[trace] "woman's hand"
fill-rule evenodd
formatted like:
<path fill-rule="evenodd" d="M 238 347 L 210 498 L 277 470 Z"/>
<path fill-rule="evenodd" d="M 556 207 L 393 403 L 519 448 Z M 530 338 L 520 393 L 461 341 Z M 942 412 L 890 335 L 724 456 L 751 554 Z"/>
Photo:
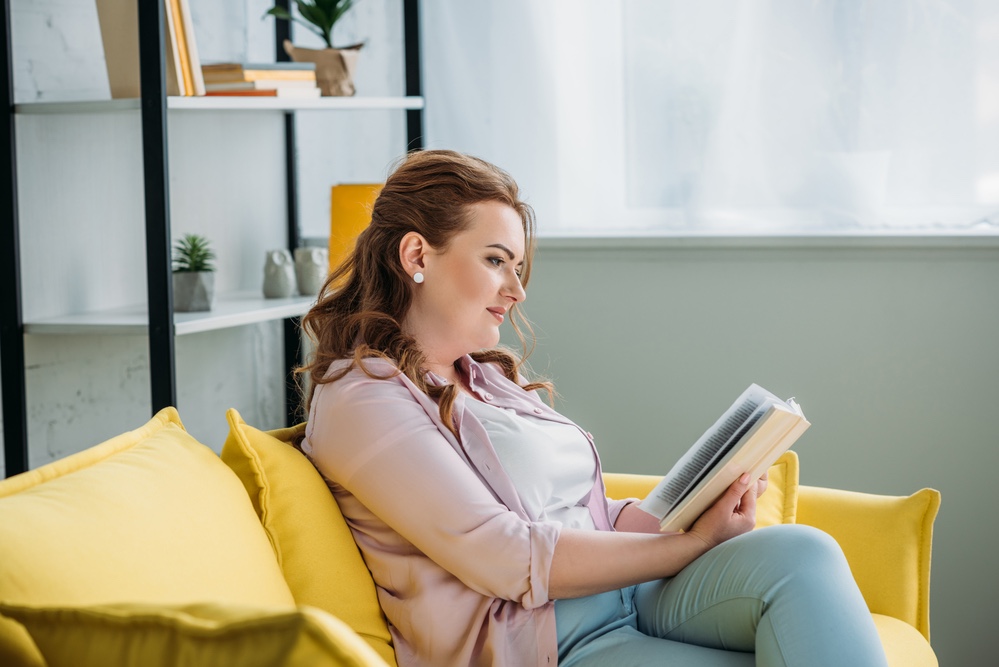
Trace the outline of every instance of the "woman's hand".
<path fill-rule="evenodd" d="M 727 540 L 752 530 L 755 526 L 756 508 L 756 501 L 759 494 L 765 491 L 768 482 L 766 474 L 755 482 L 751 482 L 750 475 L 746 473 L 732 484 L 716 503 L 702 514 L 687 533 L 701 539 L 709 549 Z"/>

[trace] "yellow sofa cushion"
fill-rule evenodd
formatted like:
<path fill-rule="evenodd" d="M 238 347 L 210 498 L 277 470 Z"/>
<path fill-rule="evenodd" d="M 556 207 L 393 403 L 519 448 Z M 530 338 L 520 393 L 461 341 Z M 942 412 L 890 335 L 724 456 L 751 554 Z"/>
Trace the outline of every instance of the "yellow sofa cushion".
<path fill-rule="evenodd" d="M 141 604 L 122 604 L 85 607 L 40 607 L 0 604 L 0 612 L 24 624 L 50 667 L 125 667 L 135 665 L 146 667 L 217 667 L 227 665 L 243 667 L 355 667 L 385 665 L 384 661 L 343 622 L 318 609 L 303 607 L 298 609 L 233 606 L 214 603 L 178 606 L 160 606 Z"/>
<path fill-rule="evenodd" d="M 916 628 L 894 617 L 878 614 L 871 614 L 885 651 L 889 667 L 938 667 L 938 660 L 930 645 Z"/>
<path fill-rule="evenodd" d="M 769 481 L 767 491 L 758 499 L 756 527 L 795 523 L 799 481 L 799 462 L 796 452 L 788 450 L 768 469 Z M 604 473 L 604 479 L 608 497 L 616 499 L 635 498 L 643 498 L 649 494 L 661 478 L 660 476 L 622 473 Z"/>
<path fill-rule="evenodd" d="M 241 480 L 274 549 L 286 580 L 297 603 L 325 610 L 342 620 L 365 639 L 389 664 L 396 664 L 387 624 L 378 601 L 374 583 L 335 500 L 322 477 L 304 455 L 292 445 L 304 433 L 304 425 L 267 432 L 248 426 L 234 408 L 227 413 L 230 431 L 222 451 L 222 459 Z"/>
<path fill-rule="evenodd" d="M 929 582 L 933 524 L 940 505 L 940 493 L 932 489 L 923 489 L 910 496 L 883 496 L 841 490 L 803 486 L 799 491 L 798 522 L 820 528 L 834 537 L 843 549 L 855 578 L 872 613 L 895 617 L 914 627 L 929 641 Z"/>
<path fill-rule="evenodd" d="M 266 536 L 239 481 L 212 450 L 198 442 L 185 431 L 175 409 L 166 408 L 140 428 L 73 455 L 0 482 L 0 601 L 17 604 L 78 606 L 122 602 L 178 604 L 213 600 L 227 603 L 295 606 Z M 20 624 L 0 617 L 0 664 L 41 665 L 38 653 Z"/>

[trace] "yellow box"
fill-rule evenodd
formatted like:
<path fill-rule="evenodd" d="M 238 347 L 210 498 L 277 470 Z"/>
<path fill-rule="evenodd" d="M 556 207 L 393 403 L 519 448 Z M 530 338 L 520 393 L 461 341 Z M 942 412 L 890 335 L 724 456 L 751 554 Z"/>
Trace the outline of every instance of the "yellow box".
<path fill-rule="evenodd" d="M 352 252 L 357 236 L 369 225 L 374 202 L 384 184 L 338 184 L 331 187 L 331 222 L 329 242 L 329 253 L 330 271 L 334 270 Z"/>

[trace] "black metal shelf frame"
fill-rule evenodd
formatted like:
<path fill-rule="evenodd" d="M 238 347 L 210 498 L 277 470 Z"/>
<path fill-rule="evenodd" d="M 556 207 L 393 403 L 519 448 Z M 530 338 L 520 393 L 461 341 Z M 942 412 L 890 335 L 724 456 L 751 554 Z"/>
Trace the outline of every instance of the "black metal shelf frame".
<path fill-rule="evenodd" d="M 27 411 L 25 387 L 25 358 L 23 334 L 24 330 L 22 313 L 18 219 L 15 118 L 14 107 L 13 64 L 9 0 L 3 0 L 2 34 L 4 47 L 0 51 L 0 84 L 6 97 L 2 106 L 3 127 L 0 132 L 0 198 L 3 207 L 0 222 L 0 393 L 2 397 L 5 469 L 8 476 L 28 469 L 27 426 Z"/>
<path fill-rule="evenodd" d="M 165 83 L 163 29 L 163 3 L 138 2 L 142 145 L 144 177 L 149 351 L 152 413 L 176 403 L 177 392 L 171 269 L 171 237 L 169 199 L 168 126 Z M 28 470 L 27 412 L 17 195 L 17 174 L 10 0 L 4 0 L 1 30 L 4 42 L 0 55 L 0 85 L 6 98 L 2 105 L 3 128 L 0 132 L 0 253 L 0 372 L 6 476 Z M 298 210 L 297 155 L 294 111 L 285 112 L 287 211 L 287 247 L 295 249 L 301 241 Z M 421 96 L 419 0 L 403 0 L 406 96 Z M 293 369 L 301 363 L 299 318 L 284 319 L 284 359 L 287 370 L 285 388 L 286 420 L 289 425 L 298 420 L 299 392 Z M 407 110 L 407 149 L 418 150 L 423 148 L 423 119 L 421 110 Z M 279 61 L 288 59 L 280 45 L 292 36 L 289 22 L 275 21 L 276 57 Z M 288 0 L 278 1 L 288 9 Z"/>

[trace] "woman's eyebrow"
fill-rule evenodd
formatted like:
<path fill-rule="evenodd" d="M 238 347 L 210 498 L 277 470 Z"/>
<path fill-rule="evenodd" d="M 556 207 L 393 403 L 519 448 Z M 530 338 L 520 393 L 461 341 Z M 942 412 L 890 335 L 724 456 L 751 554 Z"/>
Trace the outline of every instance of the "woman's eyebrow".
<path fill-rule="evenodd" d="M 503 244 L 499 243 L 495 243 L 487 246 L 487 247 L 500 249 L 506 253 L 511 261 L 515 258 L 515 256 L 512 250 Z"/>

